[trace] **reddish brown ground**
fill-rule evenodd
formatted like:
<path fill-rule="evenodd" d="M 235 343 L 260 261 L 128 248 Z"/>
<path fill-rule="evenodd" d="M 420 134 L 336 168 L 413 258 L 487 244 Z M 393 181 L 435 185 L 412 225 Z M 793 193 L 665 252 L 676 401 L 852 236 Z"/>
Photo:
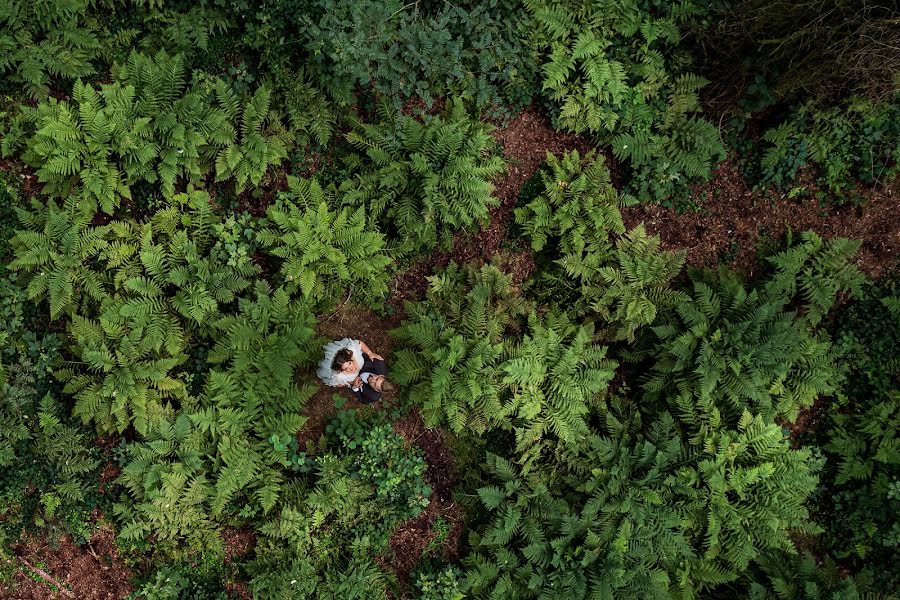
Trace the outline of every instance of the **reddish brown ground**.
<path fill-rule="evenodd" d="M 128 581 L 132 575 L 119 558 L 114 534 L 110 528 L 101 526 L 88 543 L 81 546 L 75 544 L 66 536 L 56 545 L 52 545 L 44 538 L 36 539 L 32 538 L 14 547 L 15 554 L 24 558 L 33 566 L 41 569 L 71 591 L 77 600 L 121 600 L 134 590 Z M 0 585 L 0 598 L 14 600 L 62 600 L 67 597 L 60 592 L 54 593 L 44 580 L 37 581 L 26 575 L 29 570 L 23 563 L 18 562 L 20 568 L 15 577 L 14 587 L 5 589 Z"/>
<path fill-rule="evenodd" d="M 858 190 L 867 200 L 862 206 L 823 207 L 813 198 L 792 200 L 778 195 L 773 203 L 763 192 L 753 192 L 732 160 L 726 160 L 715 169 L 712 180 L 696 190 L 695 199 L 701 207 L 701 211 L 678 214 L 671 210 L 652 205 L 640 205 L 624 209 L 623 216 L 629 228 L 643 221 L 649 232 L 659 234 L 664 247 L 671 249 L 687 249 L 687 263 L 696 266 L 713 266 L 720 262 L 744 271 L 750 279 L 759 268 L 756 260 L 758 244 L 766 239 L 779 239 L 790 228 L 795 233 L 811 229 L 826 238 L 843 237 L 862 240 L 863 244 L 855 259 L 858 266 L 870 276 L 876 277 L 897 264 L 900 253 L 900 180 L 887 187 Z M 815 191 L 815 186 L 807 175 L 807 187 Z"/>
<path fill-rule="evenodd" d="M 451 453 L 447 447 L 441 430 L 427 428 L 417 410 L 413 410 L 407 417 L 394 423 L 393 429 L 411 444 L 419 446 L 423 451 L 427 465 L 425 480 L 433 491 L 427 509 L 417 517 L 399 525 L 389 541 L 390 553 L 380 558 L 381 564 L 396 574 L 404 583 L 426 553 L 430 556 L 439 557 L 447 561 L 454 561 L 458 557 L 459 541 L 463 528 L 463 513 L 452 497 L 452 490 L 456 479 Z M 436 540 L 435 522 L 442 518 L 449 526 L 449 532 L 444 540 Z"/>

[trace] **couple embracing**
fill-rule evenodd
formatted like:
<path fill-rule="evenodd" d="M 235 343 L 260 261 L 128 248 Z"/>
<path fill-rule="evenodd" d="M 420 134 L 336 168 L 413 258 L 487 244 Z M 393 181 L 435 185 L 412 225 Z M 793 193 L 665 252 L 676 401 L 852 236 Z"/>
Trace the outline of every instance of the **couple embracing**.
<path fill-rule="evenodd" d="M 394 386 L 386 379 L 387 367 L 383 357 L 373 351 L 363 341 L 345 338 L 341 340 L 330 342 L 324 346 L 325 356 L 319 364 L 317 375 L 326 384 L 333 387 L 349 387 L 358 401 L 364 404 L 370 404 L 380 399 L 383 392 L 393 390 Z"/>

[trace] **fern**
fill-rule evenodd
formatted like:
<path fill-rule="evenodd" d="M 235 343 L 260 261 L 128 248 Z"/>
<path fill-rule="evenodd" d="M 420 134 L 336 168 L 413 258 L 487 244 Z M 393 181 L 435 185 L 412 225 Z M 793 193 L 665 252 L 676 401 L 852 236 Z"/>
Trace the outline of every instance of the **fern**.
<path fill-rule="evenodd" d="M 333 200 L 333 190 L 323 190 L 317 181 L 288 177 L 290 192 L 282 195 L 279 203 L 269 209 L 267 214 L 273 226 L 259 231 L 257 237 L 268 253 L 282 259 L 281 272 L 289 292 L 299 291 L 304 297 L 327 306 L 337 301 L 346 286 L 361 289 L 361 297 L 373 300 L 382 297 L 387 293 L 386 272 L 390 259 L 386 253 L 384 236 L 372 229 L 362 208 L 352 212 L 345 208 L 337 212 L 329 209 L 329 200 Z"/>
<path fill-rule="evenodd" d="M 55 319 L 65 314 L 86 311 L 104 299 L 107 293 L 102 276 L 90 267 L 109 247 L 109 227 L 91 227 L 93 212 L 77 207 L 75 199 L 70 199 L 63 208 L 51 200 L 45 205 L 33 199 L 30 211 L 19 210 L 19 221 L 29 229 L 17 232 L 11 242 L 15 255 L 8 267 L 24 274 L 22 282 L 27 285 L 28 297 L 33 300 L 49 300 L 51 318 Z"/>
<path fill-rule="evenodd" d="M 406 304 L 407 320 L 391 333 L 404 347 L 397 351 L 391 376 L 408 389 L 410 399 L 421 407 L 426 421 L 429 425 L 445 424 L 454 432 L 469 430 L 482 433 L 505 422 L 504 415 L 505 410 L 500 388 L 501 377 L 500 359 L 504 349 L 504 334 L 524 311 L 523 303 L 513 292 L 508 278 L 494 267 L 485 266 L 478 270 L 471 267 L 462 269 L 453 263 L 446 271 L 431 278 L 427 303 Z"/>
<path fill-rule="evenodd" d="M 789 530 L 811 530 L 804 504 L 816 481 L 809 473 L 809 452 L 790 450 L 779 428 L 746 414 L 735 430 L 718 430 L 700 443 L 683 443 L 670 416 L 663 414 L 641 433 L 637 417 L 616 405 L 606 418 L 606 425 L 574 445 L 549 452 L 543 461 L 519 465 L 490 454 L 487 463 L 492 482 L 477 491 L 491 518 L 469 536 L 474 552 L 465 559 L 467 584 L 472 598 L 565 598 L 622 597 L 665 598 L 685 596 L 706 597 L 709 590 L 736 579 L 752 560 L 767 553 L 790 548 Z"/>
<path fill-rule="evenodd" d="M 409 252 L 432 248 L 437 245 L 447 247 L 455 230 L 480 224 L 487 220 L 489 207 L 496 205 L 490 180 L 505 169 L 500 156 L 493 155 L 494 143 L 488 133 L 489 127 L 469 118 L 461 101 L 449 102 L 445 117 L 435 117 L 423 123 L 405 115 L 388 113 L 386 119 L 377 125 L 359 125 L 347 136 L 350 143 L 366 155 L 358 160 L 355 176 L 340 185 L 345 201 L 354 206 L 364 206 L 368 216 L 383 225 L 382 229 L 393 235 L 398 252 Z"/>
<path fill-rule="evenodd" d="M 558 158 L 548 153 L 546 168 L 539 173 L 544 188 L 542 193 L 526 205 L 515 209 L 515 218 L 525 236 L 529 238 L 533 249 L 539 253 L 538 263 L 552 261 L 555 265 L 540 272 L 534 287 L 549 294 L 547 299 L 560 304 L 578 314 L 588 311 L 588 302 L 583 296 L 599 281 L 601 270 L 613 255 L 613 243 L 609 235 L 625 233 L 619 208 L 628 201 L 624 198 L 620 198 L 611 184 L 609 172 L 604 163 L 604 159 L 590 154 L 582 159 L 577 150 Z M 563 295 L 562 290 L 572 287 L 573 280 L 577 284 L 573 294 Z"/>
<path fill-rule="evenodd" d="M 672 307 L 685 299 L 683 294 L 671 288 L 671 284 L 680 272 L 685 259 L 684 252 L 673 253 L 659 250 L 659 236 L 648 237 L 642 224 L 617 239 L 615 252 L 617 265 L 601 268 L 599 274 L 602 284 L 591 307 L 606 321 L 610 323 L 612 339 L 634 341 L 637 330 L 654 322 L 659 312 Z"/>
<path fill-rule="evenodd" d="M 860 241 L 852 241 L 845 238 L 837 238 L 826 242 L 813 231 L 802 232 L 800 242 L 790 246 L 784 251 L 767 259 L 777 271 L 766 285 L 766 292 L 773 297 L 800 297 L 805 304 L 804 318 L 813 326 L 817 325 L 829 312 L 841 292 L 848 292 L 854 297 L 859 298 L 864 277 L 857 267 L 849 262 L 860 246 Z"/>
<path fill-rule="evenodd" d="M 777 415 L 792 420 L 801 408 L 809 406 L 818 395 L 834 390 L 838 375 L 827 338 L 812 333 L 807 324 L 794 313 L 783 310 L 786 300 L 770 299 L 758 290 L 747 291 L 733 274 L 721 269 L 717 274 L 694 272 L 692 293 L 652 328 L 654 365 L 644 387 L 644 398 L 650 407 L 664 397 L 671 403 L 673 411 L 697 428 L 708 419 L 713 406 L 732 422 L 746 409 L 772 417 Z"/>
<path fill-rule="evenodd" d="M 236 93 L 221 79 L 215 88 L 216 102 L 229 122 L 239 122 L 240 126 L 235 128 L 234 133 L 222 139 L 223 143 L 216 156 L 215 163 L 217 181 L 234 178 L 236 194 L 242 192 L 248 184 L 259 185 L 269 167 L 278 164 L 284 159 L 291 144 L 289 136 L 271 105 L 271 88 L 262 85 L 242 105 Z"/>
<path fill-rule="evenodd" d="M 96 22 L 86 17 L 90 3 L 86 0 L 55 0 L 37 3 L 25 0 L 9 0 L 0 7 L 0 70 L 9 81 L 22 87 L 32 99 L 43 99 L 47 97 L 54 79 L 73 79 L 86 77 L 96 73 L 92 61 L 100 54 L 101 42 Z"/>
<path fill-rule="evenodd" d="M 692 13 L 693 2 L 672 3 L 652 8 L 630 0 L 622 0 L 611 5 L 587 4 L 573 0 L 555 0 L 549 3 L 525 0 L 535 30 L 534 44 L 541 53 L 544 93 L 556 106 L 555 122 L 560 127 L 579 133 L 591 132 L 603 143 L 611 144 L 616 157 L 630 161 L 632 178 L 631 187 L 639 197 L 672 203 L 688 197 L 690 181 L 709 177 L 711 164 L 724 157 L 724 149 L 716 126 L 696 114 L 700 109 L 697 93 L 708 81 L 687 71 L 689 60 L 674 60 L 663 55 L 679 55 L 675 47 L 681 38 L 677 21 Z"/>

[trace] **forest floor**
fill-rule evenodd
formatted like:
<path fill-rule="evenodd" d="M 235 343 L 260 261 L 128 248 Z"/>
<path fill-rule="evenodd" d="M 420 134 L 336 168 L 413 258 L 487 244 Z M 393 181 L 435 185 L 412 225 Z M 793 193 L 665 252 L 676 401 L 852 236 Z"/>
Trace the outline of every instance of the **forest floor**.
<path fill-rule="evenodd" d="M 815 231 L 826 238 L 846 237 L 863 241 L 856 264 L 874 278 L 897 266 L 900 253 L 900 181 L 886 187 L 857 189 L 866 200 L 861 206 L 823 207 L 813 198 L 794 199 L 750 189 L 732 158 L 716 167 L 711 181 L 695 189 L 694 199 L 701 210 L 681 213 L 655 205 L 638 205 L 622 210 L 628 229 L 642 222 L 650 233 L 659 234 L 665 249 L 686 249 L 688 265 L 700 266 L 724 264 L 743 271 L 749 279 L 759 272 L 759 248 L 781 238 L 787 232 Z M 574 149 L 585 155 L 593 147 L 585 138 L 553 130 L 547 118 L 531 107 L 494 133 L 509 164 L 507 172 L 494 183 L 498 205 L 491 211 L 489 223 L 478 231 L 463 231 L 455 236 L 452 248 L 416 260 L 390 282 L 390 317 L 381 317 L 354 304 L 352 296 L 330 314 L 320 316 L 318 331 L 326 339 L 360 338 L 391 362 L 394 345 L 388 331 L 398 324 L 404 313 L 403 302 L 423 299 L 428 283 L 425 278 L 451 262 L 489 261 L 504 247 L 520 188 L 533 175 L 550 152 L 557 154 Z M 393 424 L 396 432 L 422 449 L 428 466 L 425 478 L 434 491 L 430 507 L 416 518 L 400 524 L 389 542 L 389 550 L 377 560 L 404 581 L 425 551 L 451 559 L 457 554 L 464 516 L 450 494 L 457 474 L 443 432 L 427 428 L 415 409 Z M 122 598 L 130 592 L 129 571 L 116 552 L 112 531 L 101 527 L 88 544 L 79 546 L 64 538 L 57 546 L 45 540 L 28 539 L 15 549 L 18 556 L 55 578 L 81 600 L 109 600 Z M 319 387 L 303 411 L 308 421 L 297 437 L 302 443 L 318 441 L 335 409 L 333 389 L 317 383 Z M 28 577 L 24 565 L 16 577 L 17 589 L 13 592 L 0 588 L 0 598 L 20 600 L 70 598 L 62 593 L 53 593 L 41 577 Z M 526 279 L 534 266 L 528 251 L 507 251 L 500 266 L 518 283 Z M 225 537 L 229 554 L 245 556 L 252 552 L 253 532 L 230 531 Z M 20 180 L 27 197 L 36 193 L 39 187 L 31 170 L 5 160 L 0 168 Z M 400 405 L 396 392 L 387 394 L 375 407 L 362 407 L 344 391 L 348 409 L 391 411 Z M 791 430 L 816 423 L 815 410 L 809 415 L 801 415 Z M 620 179 L 617 162 L 605 156 L 615 184 Z M 264 214 L 267 194 L 253 206 L 253 213 Z M 316 378 L 314 371 L 302 374 L 304 382 Z M 807 188 L 814 193 L 815 185 L 808 176 Z M 246 596 L 246 589 L 238 584 L 236 591 Z M 446 530 L 437 532 L 440 521 Z"/>
<path fill-rule="evenodd" d="M 87 543 L 79 546 L 66 536 L 54 543 L 44 538 L 27 537 L 13 548 L 20 566 L 15 575 L 12 588 L 4 589 L 0 583 L 0 598 L 15 600 L 121 600 L 134 590 L 130 582 L 132 575 L 120 558 L 116 544 L 114 531 L 107 525 L 100 525 Z"/>

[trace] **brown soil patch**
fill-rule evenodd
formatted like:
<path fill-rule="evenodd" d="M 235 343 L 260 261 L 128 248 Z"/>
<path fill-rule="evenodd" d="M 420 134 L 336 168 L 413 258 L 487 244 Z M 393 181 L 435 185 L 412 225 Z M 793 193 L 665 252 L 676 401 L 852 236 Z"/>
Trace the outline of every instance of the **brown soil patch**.
<path fill-rule="evenodd" d="M 555 131 L 546 117 L 533 107 L 528 107 L 504 127 L 496 129 L 492 134 L 497 141 L 507 162 L 507 172 L 494 182 L 494 194 L 501 204 L 491 210 L 488 223 L 478 232 L 461 231 L 455 237 L 451 251 L 437 251 L 416 261 L 408 269 L 393 280 L 391 286 L 391 304 L 398 313 L 402 314 L 403 301 L 421 299 L 427 288 L 426 277 L 453 261 L 459 263 L 488 261 L 499 252 L 522 185 L 527 179 L 531 177 L 545 159 L 548 152 L 558 155 L 570 150 L 578 150 L 582 155 L 593 149 L 593 145 L 582 137 L 566 132 Z M 615 176 L 617 169 L 607 157 L 607 163 Z M 523 275 L 520 271 L 512 273 L 513 277 Z"/>
<path fill-rule="evenodd" d="M 794 448 L 800 448 L 803 444 L 802 438 L 805 433 L 816 431 L 826 420 L 831 397 L 819 396 L 810 407 L 801 410 L 794 422 L 790 423 L 778 423 L 783 427 L 787 429 L 790 433 L 791 446 Z"/>
<path fill-rule="evenodd" d="M 328 341 L 339 340 L 348 337 L 361 340 L 367 344 L 369 348 L 383 356 L 390 367 L 393 350 L 393 340 L 388 333 L 391 323 L 383 319 L 371 311 L 346 301 L 332 313 L 319 316 L 317 328 L 320 335 Z M 314 442 L 321 436 L 329 419 L 335 412 L 333 395 L 338 394 L 347 399 L 346 408 L 362 408 L 366 406 L 356 401 L 348 390 L 330 387 L 323 384 L 315 374 L 316 365 L 300 375 L 303 383 L 314 381 L 318 388 L 314 396 L 308 401 L 302 413 L 308 419 L 306 425 L 298 434 L 298 441 L 303 449 L 307 441 Z M 385 393 L 381 401 L 367 407 L 373 410 L 384 410 L 394 405 L 398 400 L 398 391 Z"/>
<path fill-rule="evenodd" d="M 8 157 L 0 159 L 0 170 L 9 174 L 7 183 L 14 185 L 19 188 L 23 197 L 27 200 L 40 194 L 43 188 L 43 184 L 38 181 L 36 170 L 14 157 Z"/>
<path fill-rule="evenodd" d="M 701 207 L 699 212 L 676 214 L 673 210 L 654 205 L 638 205 L 622 210 L 626 226 L 630 228 L 644 221 L 648 232 L 659 234 L 664 247 L 671 249 L 687 249 L 687 263 L 694 266 L 713 266 L 720 262 L 743 271 L 751 278 L 758 274 L 757 247 L 765 238 L 778 239 L 790 228 L 795 233 L 812 230 L 825 238 L 843 237 L 864 240 L 855 262 L 868 275 L 876 277 L 896 265 L 900 252 L 900 181 L 886 187 L 861 190 L 867 201 L 861 206 L 823 207 L 813 198 L 789 199 L 782 195 L 771 201 L 764 193 L 751 191 L 733 160 L 728 159 L 716 167 L 712 180 L 696 190 L 695 199 Z M 814 183 L 806 186 L 814 191 Z"/>
<path fill-rule="evenodd" d="M 132 575 L 119 559 L 114 533 L 108 528 L 101 526 L 88 543 L 80 546 L 67 537 L 63 537 L 57 545 L 51 545 L 45 538 L 31 538 L 13 548 L 16 555 L 24 558 L 32 565 L 44 571 L 70 590 L 78 600 L 121 600 L 134 590 L 128 581 Z M 0 588 L 0 598 L 13 600 L 63 600 L 67 596 L 58 592 L 54 593 L 49 585 L 42 580 L 36 581 L 27 575 L 28 568 L 20 562 L 21 569 L 16 573 L 14 588 Z"/>
<path fill-rule="evenodd" d="M 433 490 L 428 507 L 417 517 L 401 523 L 393 533 L 389 541 L 390 555 L 381 557 L 379 561 L 383 568 L 393 571 L 401 581 L 407 581 L 410 574 L 425 555 L 439 557 L 446 561 L 457 559 L 464 520 L 462 511 L 452 500 L 452 490 L 455 480 L 452 456 L 444 441 L 442 430 L 426 428 L 418 410 L 413 410 L 403 419 L 392 424 L 394 431 L 410 443 L 422 448 L 427 465 L 425 480 Z M 444 540 L 436 540 L 435 522 L 442 518 L 450 528 Z"/>
<path fill-rule="evenodd" d="M 250 529 L 225 526 L 221 533 L 221 537 L 224 543 L 225 551 L 225 564 L 229 564 L 237 560 L 239 561 L 248 555 L 256 547 L 256 534 Z"/>

